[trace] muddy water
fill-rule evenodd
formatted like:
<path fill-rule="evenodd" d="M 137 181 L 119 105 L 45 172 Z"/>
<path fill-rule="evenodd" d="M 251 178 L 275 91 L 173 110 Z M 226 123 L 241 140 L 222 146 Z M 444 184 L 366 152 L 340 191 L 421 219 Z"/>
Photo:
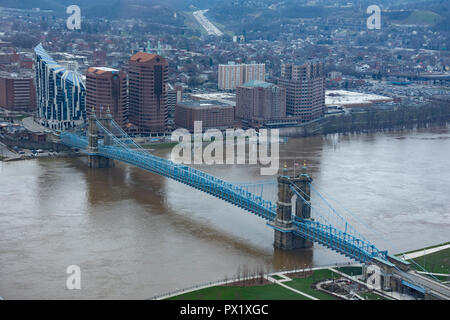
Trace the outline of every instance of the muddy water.
<path fill-rule="evenodd" d="M 174 181 L 119 163 L 112 169 L 88 170 L 84 158 L 32 160 L 7 163 L 0 162 L 0 296 L 6 299 L 22 298 L 67 299 L 143 298 L 202 282 L 233 276 L 239 267 L 260 268 L 273 270 L 308 265 L 318 265 L 347 261 L 343 257 L 317 245 L 312 249 L 286 253 L 272 249 L 273 230 L 267 227 L 264 221 L 240 209 Z M 337 135 L 290 140 L 281 147 L 281 164 L 306 161 L 316 186 L 352 213 L 358 230 L 380 248 L 396 252 L 418 248 L 450 240 L 450 130 L 446 127 L 416 131 L 352 135 Z M 230 166 L 198 166 L 203 170 L 230 181 L 256 181 L 276 178 L 259 176 L 259 166 L 234 165 Z M 77 264 L 81 269 L 81 290 L 66 290 L 66 267 Z M 158 155 L 170 158 L 170 150 L 157 150 Z"/>

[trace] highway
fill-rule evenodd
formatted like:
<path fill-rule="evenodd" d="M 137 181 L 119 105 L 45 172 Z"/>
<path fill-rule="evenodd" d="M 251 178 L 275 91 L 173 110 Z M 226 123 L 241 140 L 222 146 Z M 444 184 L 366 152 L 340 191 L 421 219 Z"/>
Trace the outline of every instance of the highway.
<path fill-rule="evenodd" d="M 423 276 L 413 271 L 405 272 L 396 269 L 395 273 L 399 275 L 403 279 L 413 284 L 418 285 L 425 289 L 426 291 L 430 291 L 436 293 L 446 300 L 450 300 L 450 287 L 436 281 L 425 276 Z"/>
<path fill-rule="evenodd" d="M 221 36 L 224 34 L 219 29 L 208 20 L 204 15 L 208 10 L 199 10 L 192 13 L 194 17 L 206 31 L 209 35 Z"/>

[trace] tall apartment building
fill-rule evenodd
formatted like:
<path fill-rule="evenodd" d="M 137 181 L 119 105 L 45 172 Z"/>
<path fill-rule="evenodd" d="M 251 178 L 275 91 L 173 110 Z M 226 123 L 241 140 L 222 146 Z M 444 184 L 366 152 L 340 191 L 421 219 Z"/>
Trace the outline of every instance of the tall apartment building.
<path fill-rule="evenodd" d="M 142 133 L 161 132 L 165 132 L 167 128 L 168 118 L 168 61 L 159 55 L 141 52 L 138 52 L 130 58 L 128 71 L 129 79 L 129 121 L 138 128 L 138 132 Z"/>
<path fill-rule="evenodd" d="M 220 64 L 218 71 L 218 88 L 224 90 L 233 90 L 245 83 L 253 80 L 264 81 L 265 79 L 265 64 L 258 64 L 254 63 L 250 64 L 235 64 L 234 62 L 230 62 L 227 64 Z"/>
<path fill-rule="evenodd" d="M 34 77 L 30 70 L 20 70 L 20 73 L 14 73 L 0 72 L 0 106 L 12 111 L 26 111 L 28 112 L 35 111 L 36 107 L 36 89 L 34 83 Z"/>
<path fill-rule="evenodd" d="M 324 67 L 322 62 L 315 61 L 311 61 L 300 65 L 288 64 L 282 64 L 281 77 L 278 81 L 279 86 L 286 88 L 286 111 L 287 115 L 291 116 L 303 122 L 313 120 L 321 117 L 325 112 L 325 82 Z"/>
<path fill-rule="evenodd" d="M 80 74 L 75 71 L 67 70 L 56 62 L 45 50 L 40 43 L 34 50 L 36 55 L 35 67 L 36 71 L 36 84 L 38 115 L 42 125 L 55 129 L 63 130 L 81 125 L 85 122 L 86 118 L 85 100 L 86 90 Z"/>
<path fill-rule="evenodd" d="M 241 86 L 237 87 L 236 94 L 236 117 L 241 119 L 246 122 L 251 126 L 260 126 L 269 121 L 286 118 L 286 89 L 277 85 L 271 83 L 259 81 L 250 81 Z"/>
<path fill-rule="evenodd" d="M 99 117 L 104 116 L 109 109 L 110 113 L 117 124 L 124 129 L 127 122 L 128 112 L 127 77 L 125 72 L 110 68 L 102 67 L 91 67 L 87 70 L 86 77 L 86 110 L 89 117 L 94 109 L 96 114 Z"/>
<path fill-rule="evenodd" d="M 182 100 L 182 94 L 183 90 L 181 86 L 174 86 L 169 83 L 168 86 L 168 107 L 169 113 L 174 112 L 176 104 L 181 102 Z"/>

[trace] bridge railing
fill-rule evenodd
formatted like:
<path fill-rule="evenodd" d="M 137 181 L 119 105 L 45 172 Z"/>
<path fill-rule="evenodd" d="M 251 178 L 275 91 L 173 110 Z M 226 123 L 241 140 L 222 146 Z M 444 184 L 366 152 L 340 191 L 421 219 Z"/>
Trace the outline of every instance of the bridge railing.
<path fill-rule="evenodd" d="M 176 164 L 169 160 L 163 159 L 146 152 L 137 152 L 127 146 L 116 137 L 109 132 L 100 122 L 99 125 L 106 133 L 110 134 L 117 145 L 113 146 L 105 146 L 99 142 L 99 155 L 100 155 L 123 161 L 153 172 L 169 177 L 232 203 L 268 220 L 273 220 L 276 214 L 275 211 L 276 205 L 258 196 L 248 192 L 242 188 L 210 175 L 194 168 L 184 165 Z"/>

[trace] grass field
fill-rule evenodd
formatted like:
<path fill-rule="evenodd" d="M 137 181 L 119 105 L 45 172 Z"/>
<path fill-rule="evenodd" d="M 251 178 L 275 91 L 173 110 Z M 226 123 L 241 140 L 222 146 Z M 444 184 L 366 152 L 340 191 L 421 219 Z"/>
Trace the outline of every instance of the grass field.
<path fill-rule="evenodd" d="M 409 17 L 404 20 L 405 23 L 412 24 L 433 24 L 439 21 L 441 18 L 439 15 L 433 12 L 429 11 L 425 11 L 419 10 L 421 11 L 413 11 Z"/>
<path fill-rule="evenodd" d="M 398 256 L 400 256 L 404 254 L 407 254 L 415 252 L 422 251 L 428 249 L 430 249 L 442 246 L 449 244 L 450 244 L 450 242 L 446 242 L 444 243 L 443 243 L 427 247 L 419 249 L 413 250 L 406 252 L 404 252 L 400 254 L 395 254 Z"/>
<path fill-rule="evenodd" d="M 356 266 L 355 267 L 349 266 L 350 267 L 345 267 L 335 268 L 338 270 L 348 275 L 354 276 L 357 275 L 361 275 L 362 273 L 362 267 Z"/>
<path fill-rule="evenodd" d="M 314 289 L 311 287 L 314 282 L 318 282 L 319 280 L 323 280 L 335 278 L 339 278 L 341 276 L 327 269 L 321 270 L 315 270 L 311 276 L 306 278 L 298 278 L 288 282 L 284 282 L 284 284 L 290 287 L 310 295 L 321 300 L 337 300 L 338 298 L 327 294 L 318 290 Z"/>
<path fill-rule="evenodd" d="M 305 297 L 280 286 L 276 284 L 268 284 L 261 286 L 219 286 L 211 287 L 169 298 L 168 300 L 310 300 Z"/>
<path fill-rule="evenodd" d="M 211 287 L 179 295 L 168 299 L 169 300 L 226 300 L 230 299 L 239 300 L 250 300 L 254 299 L 263 300 L 309 300 L 308 298 L 300 294 L 294 292 L 277 284 L 267 284 L 256 286 L 219 286 Z M 322 280 L 341 277 L 327 268 L 322 270 L 315 270 L 312 275 L 306 278 L 297 278 L 282 283 L 291 288 L 296 289 L 309 295 L 321 300 L 337 300 L 337 298 L 312 288 L 312 284 L 320 280 Z M 282 277 L 274 276 L 277 279 Z"/>
<path fill-rule="evenodd" d="M 437 273 L 450 274 L 450 248 L 443 250 L 420 257 L 414 258 L 414 261 L 426 269 L 426 271 L 431 272 Z M 411 266 L 417 270 L 422 271 L 420 267 L 412 263 Z"/>
<path fill-rule="evenodd" d="M 377 294 L 369 292 L 359 292 L 358 294 L 366 300 L 390 300 L 386 298 Z"/>

